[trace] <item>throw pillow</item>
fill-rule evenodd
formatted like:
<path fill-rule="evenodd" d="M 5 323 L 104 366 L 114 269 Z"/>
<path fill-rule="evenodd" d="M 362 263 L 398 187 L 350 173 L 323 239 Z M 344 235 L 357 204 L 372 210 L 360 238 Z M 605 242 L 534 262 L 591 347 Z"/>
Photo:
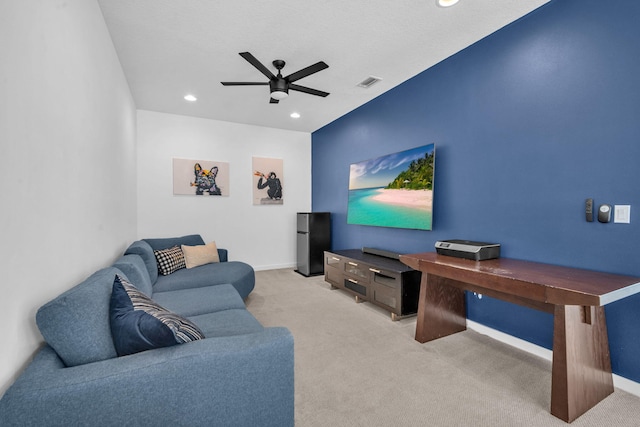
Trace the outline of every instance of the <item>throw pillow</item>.
<path fill-rule="evenodd" d="M 110 325 L 115 348 L 118 356 L 122 356 L 152 349 L 171 346 L 206 338 L 200 329 L 191 321 L 167 310 L 156 303 L 137 289 L 123 277 L 115 275 L 110 303 Z"/>
<path fill-rule="evenodd" d="M 168 275 L 180 269 L 185 268 L 185 260 L 183 252 L 178 245 L 167 249 L 153 251 L 158 265 L 158 272 L 163 275 Z"/>
<path fill-rule="evenodd" d="M 204 245 L 190 246 L 182 245 L 181 248 L 184 255 L 186 267 L 187 269 L 210 263 L 215 263 L 220 262 L 217 247 L 215 241 Z"/>

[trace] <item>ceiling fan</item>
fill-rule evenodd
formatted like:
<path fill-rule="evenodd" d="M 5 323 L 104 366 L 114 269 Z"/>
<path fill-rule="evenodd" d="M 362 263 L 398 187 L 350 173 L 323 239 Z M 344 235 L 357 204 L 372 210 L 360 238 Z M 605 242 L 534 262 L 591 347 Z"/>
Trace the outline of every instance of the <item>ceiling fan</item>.
<path fill-rule="evenodd" d="M 323 60 L 284 77 L 280 74 L 285 65 L 285 61 L 281 60 L 274 60 L 272 63 L 277 70 L 277 75 L 275 75 L 249 52 L 241 52 L 240 55 L 262 73 L 269 78 L 269 82 L 221 82 L 222 85 L 227 86 L 264 85 L 269 85 L 271 94 L 270 103 L 276 104 L 281 100 L 287 97 L 289 90 L 302 92 L 317 96 L 326 97 L 329 93 L 299 85 L 292 83 L 329 67 Z"/>

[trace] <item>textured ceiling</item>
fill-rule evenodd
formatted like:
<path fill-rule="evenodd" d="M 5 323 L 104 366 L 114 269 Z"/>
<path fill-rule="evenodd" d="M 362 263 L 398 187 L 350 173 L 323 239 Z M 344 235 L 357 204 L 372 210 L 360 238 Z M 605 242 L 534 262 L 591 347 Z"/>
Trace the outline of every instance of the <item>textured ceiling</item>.
<path fill-rule="evenodd" d="M 452 8 L 439 8 L 434 0 L 315 0 L 98 0 L 138 109 L 162 112 L 307 132 L 316 130 L 544 4 L 550 0 L 462 0 Z M 275 72 L 270 63 L 275 59 L 285 60 L 284 76 L 320 61 L 327 62 L 329 68 L 300 80 L 296 84 L 330 92 L 327 98 L 292 91 L 289 97 L 278 104 L 269 104 L 269 86 L 224 87 L 220 81 L 268 81 L 261 73 L 237 54 L 246 50 Z M 356 85 L 369 76 L 382 77 L 382 81 L 366 90 Z M 187 92 L 196 95 L 199 101 L 191 104 L 182 98 Z M 297 120 L 289 116 L 294 111 L 302 115 Z"/>

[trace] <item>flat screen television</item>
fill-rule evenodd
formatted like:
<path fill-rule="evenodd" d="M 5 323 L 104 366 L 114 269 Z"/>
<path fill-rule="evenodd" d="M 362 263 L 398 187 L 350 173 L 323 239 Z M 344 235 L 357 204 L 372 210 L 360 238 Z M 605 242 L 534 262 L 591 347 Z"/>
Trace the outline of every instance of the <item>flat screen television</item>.
<path fill-rule="evenodd" d="M 435 143 L 356 163 L 350 165 L 347 223 L 352 224 L 423 230 L 432 230 Z"/>

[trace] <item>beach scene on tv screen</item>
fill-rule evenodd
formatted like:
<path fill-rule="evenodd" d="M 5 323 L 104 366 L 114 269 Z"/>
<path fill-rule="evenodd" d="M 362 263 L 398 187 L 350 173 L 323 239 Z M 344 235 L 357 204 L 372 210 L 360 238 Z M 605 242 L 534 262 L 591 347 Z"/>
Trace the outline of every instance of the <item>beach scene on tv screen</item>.
<path fill-rule="evenodd" d="M 425 230 L 432 230 L 434 161 L 435 155 L 435 143 L 357 163 L 350 165 L 347 223 L 352 224 Z"/>

